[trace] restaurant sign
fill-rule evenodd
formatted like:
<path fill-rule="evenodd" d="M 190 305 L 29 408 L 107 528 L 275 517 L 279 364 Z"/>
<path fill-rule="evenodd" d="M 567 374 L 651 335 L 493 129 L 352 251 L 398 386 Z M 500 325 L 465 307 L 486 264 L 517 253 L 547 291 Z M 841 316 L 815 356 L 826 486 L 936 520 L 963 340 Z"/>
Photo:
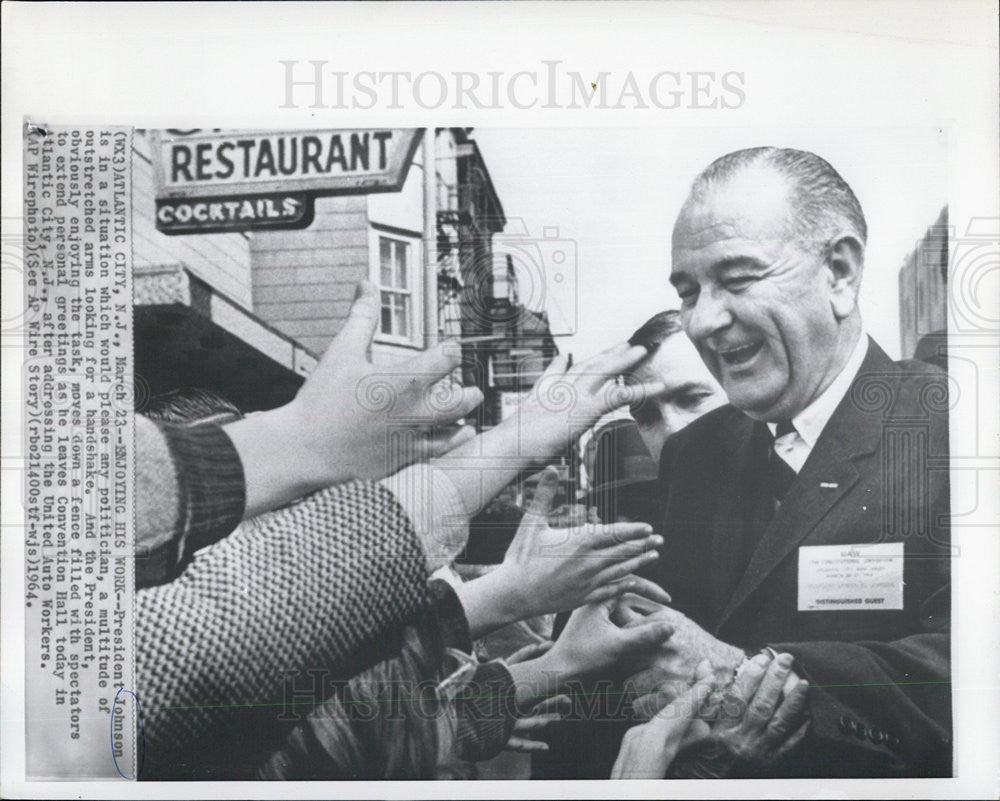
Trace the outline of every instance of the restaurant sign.
<path fill-rule="evenodd" d="M 157 188 L 156 227 L 165 233 L 185 233 L 306 227 L 312 220 L 314 197 L 398 191 L 402 188 L 423 129 L 347 129 L 268 132 L 203 132 L 183 133 L 159 132 L 153 139 Z"/>

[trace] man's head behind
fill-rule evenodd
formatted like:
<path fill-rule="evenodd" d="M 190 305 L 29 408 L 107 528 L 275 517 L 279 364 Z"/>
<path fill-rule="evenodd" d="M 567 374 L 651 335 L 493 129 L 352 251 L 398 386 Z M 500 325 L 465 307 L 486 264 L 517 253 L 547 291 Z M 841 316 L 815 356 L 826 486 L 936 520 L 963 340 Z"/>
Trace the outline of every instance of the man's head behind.
<path fill-rule="evenodd" d="M 236 406 L 220 394 L 206 389 L 189 387 L 173 390 L 151 397 L 143 408 L 136 411 L 151 419 L 177 424 L 192 425 L 211 423 L 222 425 L 242 418 L 243 414 Z"/>
<path fill-rule="evenodd" d="M 629 345 L 643 345 L 651 354 L 636 366 L 629 380 L 642 383 L 658 381 L 663 383 L 665 390 L 632 406 L 630 410 L 643 441 L 653 457 L 658 460 L 664 442 L 668 436 L 683 428 L 699 416 L 725 403 L 725 396 L 722 389 L 706 368 L 688 338 L 684 336 L 679 311 L 671 310 L 656 314 L 640 327 L 629 340 Z"/>
<path fill-rule="evenodd" d="M 673 230 L 671 281 L 682 299 L 681 323 L 711 372 L 721 383 L 732 403 L 757 419 L 790 419 L 822 393 L 845 363 L 861 329 L 857 304 L 867 231 L 863 212 L 851 188 L 827 162 L 812 153 L 767 147 L 738 151 L 716 160 L 697 177 Z"/>

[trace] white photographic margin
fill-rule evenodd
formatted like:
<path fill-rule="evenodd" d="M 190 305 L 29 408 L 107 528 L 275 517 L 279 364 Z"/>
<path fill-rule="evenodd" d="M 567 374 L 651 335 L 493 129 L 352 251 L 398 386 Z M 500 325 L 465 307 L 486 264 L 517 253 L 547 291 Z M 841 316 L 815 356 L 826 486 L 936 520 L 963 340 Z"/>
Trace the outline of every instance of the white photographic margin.
<path fill-rule="evenodd" d="M 340 127 L 346 114 L 360 125 L 519 127 L 692 127 L 778 125 L 822 128 L 939 126 L 951 136 L 949 175 L 950 222 L 961 237 L 973 220 L 999 220 L 997 8 L 993 2 L 849 2 L 616 3 L 362 4 L 3 4 L 3 220 L 15 224 L 22 214 L 21 128 L 24 117 L 64 124 L 117 124 L 144 127 Z M 634 797 L 896 798 L 997 797 L 1000 753 L 1000 690 L 997 686 L 1000 541 L 1000 503 L 995 467 L 1000 416 L 995 342 L 976 355 L 981 403 L 976 456 L 968 470 L 952 470 L 952 508 L 977 525 L 956 527 L 952 538 L 963 554 L 954 564 L 953 657 L 956 778 L 945 780 L 762 780 L 751 782 L 628 782 L 618 784 L 565 782 L 328 784 L 24 782 L 23 724 L 23 557 L 21 544 L 21 345 L 3 337 L 2 710 L 0 760 L 0 796 L 9 797 L 148 798 L 327 797 L 331 794 L 388 798 L 483 797 Z M 593 113 L 567 109 L 374 109 L 362 111 L 283 109 L 281 59 L 322 59 L 341 70 L 540 71 L 543 59 L 560 59 L 569 69 L 652 74 L 661 70 L 737 70 L 745 74 L 746 103 L 734 110 L 603 110 Z M 20 296 L 20 277 L 5 269 L 2 290 Z M 952 419 L 959 431 L 971 421 Z"/>

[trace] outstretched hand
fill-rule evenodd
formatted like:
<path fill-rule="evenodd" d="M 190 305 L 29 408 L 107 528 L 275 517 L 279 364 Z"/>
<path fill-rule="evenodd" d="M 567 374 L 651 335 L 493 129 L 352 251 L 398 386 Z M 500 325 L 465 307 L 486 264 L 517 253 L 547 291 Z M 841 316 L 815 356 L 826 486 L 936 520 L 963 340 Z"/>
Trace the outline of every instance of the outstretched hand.
<path fill-rule="evenodd" d="M 672 690 L 674 696 L 694 682 L 697 666 L 704 660 L 708 660 L 719 683 L 724 687 L 746 656 L 742 649 L 719 640 L 682 613 L 672 608 L 662 607 L 645 615 L 620 605 L 615 609 L 616 619 L 620 617 L 626 627 L 658 619 L 671 626 L 676 633 L 663 645 L 652 664 L 645 670 L 634 675 L 629 680 L 630 686 L 640 695 L 655 691 L 662 695 Z"/>
<path fill-rule="evenodd" d="M 482 403 L 482 393 L 476 387 L 457 387 L 444 380 L 460 363 L 460 350 L 455 343 L 444 342 L 401 364 L 375 368 L 367 355 L 380 315 L 379 294 L 370 281 L 360 284 L 347 321 L 294 399 L 285 406 L 225 426 L 240 455 L 246 476 L 248 516 L 277 507 L 307 493 L 350 479 L 380 479 L 417 460 L 439 455 L 474 435 L 472 429 L 457 429 L 452 425 Z"/>
<path fill-rule="evenodd" d="M 549 516 L 558 491 L 558 472 L 550 467 L 543 472 L 534 496 L 507 551 L 502 564 L 497 570 L 497 578 L 520 606 L 524 617 L 572 610 L 583 604 L 614 598 L 626 592 L 648 595 L 652 600 L 667 603 L 671 598 L 656 585 L 631 574 L 656 560 L 663 541 L 646 523 L 601 524 L 588 523 L 568 528 L 555 528 L 550 523 Z"/>
<path fill-rule="evenodd" d="M 638 569 L 656 560 L 662 540 L 647 524 L 637 523 L 604 525 L 586 522 L 568 528 L 552 526 L 549 514 L 558 491 L 558 472 L 552 467 L 544 471 L 532 500 L 500 566 L 482 576 L 460 586 L 458 591 L 473 637 L 478 637 L 505 625 L 541 615 L 571 610 L 583 604 L 610 600 L 628 593 L 662 603 L 669 602 L 670 596 L 654 583 L 632 574 Z"/>
<path fill-rule="evenodd" d="M 626 386 L 616 383 L 616 377 L 627 371 L 648 355 L 646 348 L 623 343 L 572 367 L 566 356 L 556 356 L 514 414 L 470 442 L 462 444 L 434 463 L 448 472 L 470 518 L 479 511 L 521 472 L 533 465 L 545 464 L 562 452 L 605 413 L 626 404 L 636 403 L 663 390 L 662 382 Z"/>
<path fill-rule="evenodd" d="M 611 612 L 617 600 L 609 599 L 601 602 L 587 604 L 575 610 L 551 650 L 542 658 L 555 665 L 560 673 L 573 678 L 612 671 L 626 674 L 647 665 L 674 633 L 673 626 L 652 616 L 629 627 L 620 627 L 611 620 Z"/>
<path fill-rule="evenodd" d="M 611 619 L 611 611 L 616 599 L 609 599 L 601 602 L 586 604 L 573 612 L 558 640 L 541 657 L 509 665 L 516 690 L 516 705 L 522 715 L 527 714 L 542 699 L 564 692 L 570 683 L 589 675 L 617 672 L 626 674 L 646 665 L 673 632 L 672 627 L 660 620 L 652 619 L 627 628 L 618 627 Z"/>
<path fill-rule="evenodd" d="M 563 450 L 605 414 L 624 405 L 635 404 L 662 391 L 662 382 L 624 385 L 616 382 L 616 378 L 648 356 L 648 350 L 643 346 L 621 343 L 571 367 L 568 355 L 556 356 L 510 419 L 510 425 L 517 428 L 522 453 L 544 459 Z"/>

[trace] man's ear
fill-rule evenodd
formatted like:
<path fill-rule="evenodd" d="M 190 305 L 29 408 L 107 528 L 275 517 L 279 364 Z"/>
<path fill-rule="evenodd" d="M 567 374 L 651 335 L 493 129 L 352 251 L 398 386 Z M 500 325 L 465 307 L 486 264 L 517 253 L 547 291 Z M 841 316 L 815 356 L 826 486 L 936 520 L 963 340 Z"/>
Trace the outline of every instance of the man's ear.
<path fill-rule="evenodd" d="M 827 268 L 829 272 L 831 306 L 835 317 L 839 320 L 845 319 L 855 311 L 864 265 L 864 246 L 854 234 L 840 234 L 831 241 L 827 250 Z"/>

